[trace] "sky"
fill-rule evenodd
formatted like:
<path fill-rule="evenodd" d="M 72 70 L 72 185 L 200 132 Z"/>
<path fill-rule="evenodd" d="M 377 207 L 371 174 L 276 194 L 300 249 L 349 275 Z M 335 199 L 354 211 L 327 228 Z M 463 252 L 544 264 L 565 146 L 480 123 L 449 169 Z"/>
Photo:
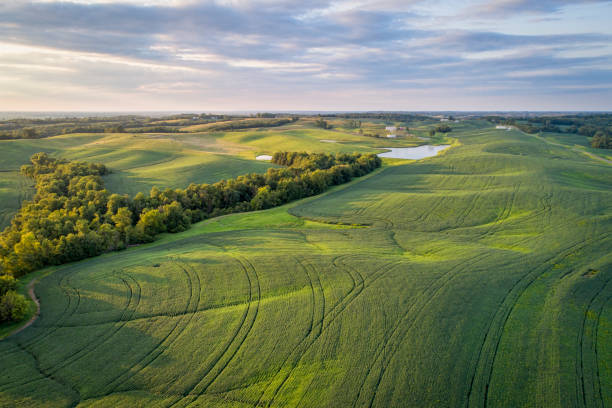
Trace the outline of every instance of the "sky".
<path fill-rule="evenodd" d="M 443 110 L 538 110 L 543 111 L 612 110 L 612 1 L 582 0 L 335 0 L 89 0 L 53 1 L 1 0 L 0 5 L 0 111 L 178 111 L 201 112 L 223 111 L 370 110 L 417 111 Z"/>

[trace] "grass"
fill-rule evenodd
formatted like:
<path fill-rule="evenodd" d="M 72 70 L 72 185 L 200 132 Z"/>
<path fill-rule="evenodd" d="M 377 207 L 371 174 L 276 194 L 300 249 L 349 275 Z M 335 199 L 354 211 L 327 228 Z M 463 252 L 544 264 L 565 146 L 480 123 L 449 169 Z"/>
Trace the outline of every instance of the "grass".
<path fill-rule="evenodd" d="M 383 151 L 376 148 L 392 146 L 412 146 L 422 142 L 407 139 L 393 140 L 377 139 L 341 131 L 314 129 L 307 121 L 270 129 L 253 129 L 230 132 L 175 134 L 132 134 L 128 133 L 112 134 L 72 134 L 34 140 L 20 140 L 0 141 L 0 228 L 6 227 L 22 201 L 32 195 L 31 183 L 17 174 L 21 165 L 28 163 L 31 155 L 42 150 L 55 156 L 69 159 L 105 163 L 114 173 L 105 178 L 106 186 L 111 192 L 134 195 L 139 192 L 148 193 L 153 186 L 161 188 L 183 188 L 192 183 L 211 183 L 249 173 L 264 173 L 272 164 L 254 160 L 258 154 L 271 154 L 281 148 L 288 151 L 355 152 Z M 337 143 L 326 143 L 321 140 L 333 140 Z"/>
<path fill-rule="evenodd" d="M 57 268 L 37 285 L 43 313 L 31 328 L 0 342 L 0 355 L 7 373 L 0 380 L 0 405 L 55 406 L 235 406 L 334 406 L 599 406 L 612 404 L 612 261 L 610 232 L 612 224 L 612 167 L 565 147 L 553 145 L 517 131 L 499 132 L 476 121 L 459 124 L 450 136 L 458 139 L 454 147 L 437 157 L 414 162 L 390 161 L 376 173 L 312 198 L 265 211 L 231 215 L 201 222 L 182 234 L 166 234 L 159 241 Z M 218 135 L 220 144 L 244 146 L 256 154 L 286 139 L 288 148 L 323 146 L 331 149 L 347 147 L 313 140 L 347 137 L 310 129 L 276 130 Z M 165 168 L 176 160 L 188 169 L 189 157 L 172 158 L 143 168 Z"/>
<path fill-rule="evenodd" d="M 608 160 L 612 160 L 612 151 L 608 149 L 604 149 L 592 148 L 590 145 L 590 139 L 582 135 L 577 134 L 559 133 L 553 133 L 545 132 L 541 134 L 542 138 L 553 143 L 561 144 L 568 147 L 581 150 L 585 152 L 588 156 L 589 154 L 601 157 Z"/>
<path fill-rule="evenodd" d="M 0 171 L 0 203 L 3 203 L 0 207 L 0 229 L 2 229 L 9 224 L 13 214 L 21 207 L 22 201 L 30 198 L 34 191 L 33 186 L 33 182 L 23 176 L 17 171 L 12 171 Z"/>

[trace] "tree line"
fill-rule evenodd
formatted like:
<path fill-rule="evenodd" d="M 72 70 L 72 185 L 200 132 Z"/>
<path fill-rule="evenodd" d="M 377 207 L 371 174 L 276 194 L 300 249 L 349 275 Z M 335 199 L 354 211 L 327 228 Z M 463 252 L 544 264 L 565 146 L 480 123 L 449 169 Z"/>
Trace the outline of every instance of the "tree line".
<path fill-rule="evenodd" d="M 215 115 L 202 113 L 204 114 L 184 114 L 167 116 L 159 118 L 131 115 L 125 115 L 110 117 L 64 118 L 24 119 L 12 119 L 0 121 L 0 140 L 27 139 L 37 139 L 66 134 L 81 133 L 176 133 L 181 131 L 181 126 L 204 124 L 245 118 L 244 116 L 230 115 Z"/>
<path fill-rule="evenodd" d="M 207 218 L 230 213 L 266 209 L 298 199 L 321 193 L 331 186 L 341 184 L 368 173 L 381 166 L 381 159 L 372 154 L 330 154 L 279 152 L 274 154 L 272 162 L 288 167 L 270 169 L 264 174 L 249 174 L 211 184 L 192 184 L 184 189 L 151 189 L 149 196 L 139 193 L 134 196 L 112 194 L 104 188 L 103 176 L 110 171 L 102 164 L 69 161 L 51 157 L 44 153 L 37 153 L 30 158 L 31 164 L 22 166 L 21 173 L 35 181 L 36 193 L 31 201 L 26 201 L 0 236 L 0 274 L 18 277 L 47 265 L 57 265 L 125 248 L 129 245 L 152 242 L 159 233 L 184 231 L 193 223 Z"/>
<path fill-rule="evenodd" d="M 315 126 L 324 129 L 329 130 L 333 128 L 333 125 L 330 124 L 325 120 L 321 118 L 317 118 L 315 122 L 314 123 Z"/>
<path fill-rule="evenodd" d="M 331 118 L 358 119 L 370 119 L 383 120 L 390 123 L 399 122 L 406 122 L 424 120 L 428 119 L 428 116 L 416 114 L 397 112 L 357 112 L 353 113 L 326 114 L 325 116 Z"/>
<path fill-rule="evenodd" d="M 299 119 L 298 117 L 286 118 L 261 118 L 256 118 L 225 121 L 212 124 L 198 131 L 229 131 L 253 128 L 270 127 L 276 127 L 295 122 Z"/>
<path fill-rule="evenodd" d="M 437 125 L 434 130 L 438 133 L 448 133 L 452 131 L 452 129 L 449 125 L 445 124 L 439 124 L 441 125 Z"/>
<path fill-rule="evenodd" d="M 533 134 L 541 132 L 561 133 L 578 134 L 590 138 L 590 143 L 593 148 L 601 148 L 612 149 L 612 114 L 600 114 L 578 115 L 550 116 L 543 116 L 518 119 L 500 116 L 489 116 L 484 118 L 493 123 L 514 126 L 526 133 Z"/>

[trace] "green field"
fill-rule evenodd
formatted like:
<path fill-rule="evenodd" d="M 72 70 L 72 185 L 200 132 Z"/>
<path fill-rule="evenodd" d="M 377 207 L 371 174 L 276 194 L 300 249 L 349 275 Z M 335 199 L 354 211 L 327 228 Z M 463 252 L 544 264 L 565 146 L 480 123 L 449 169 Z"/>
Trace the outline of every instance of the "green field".
<path fill-rule="evenodd" d="M 215 133 L 171 134 L 70 134 L 35 140 L 0 140 L 0 228 L 4 228 L 18 208 L 22 200 L 32 195 L 31 183 L 17 174 L 21 165 L 28 164 L 30 155 L 42 151 L 66 159 L 103 163 L 114 172 L 106 178 L 106 185 L 110 192 L 133 195 L 139 192 L 148 193 L 153 186 L 163 188 L 183 188 L 192 183 L 210 183 L 252 172 L 263 173 L 271 164 L 254 160 L 256 155 L 273 153 L 281 148 L 288 151 L 331 152 L 370 152 L 377 147 L 396 146 L 411 146 L 417 144 L 415 139 L 391 140 L 381 140 L 341 131 L 326 131 L 309 127 L 308 124 L 293 124 L 272 129 L 249 130 Z M 333 139 L 335 143 L 320 141 Z"/>
<path fill-rule="evenodd" d="M 12 216 L 21 206 L 22 201 L 31 197 L 34 191 L 32 182 L 17 171 L 3 170 L 0 173 L 0 203 L 2 203 L 0 207 L 0 230 L 10 223 Z"/>
<path fill-rule="evenodd" d="M 416 162 L 394 160 L 376 172 L 318 196 L 266 211 L 225 216 L 198 223 L 185 233 L 166 235 L 155 242 L 53 269 L 35 287 L 42 306 L 41 316 L 31 327 L 0 342 L 0 406 L 165 407 L 265 407 L 269 406 L 332 407 L 430 407 L 612 406 L 612 167 L 577 151 L 516 131 L 498 131 L 480 120 L 453 125 L 458 144 L 440 156 Z M 284 128 L 202 135 L 69 135 L 34 141 L 7 141 L 7 170 L 13 170 L 34 151 L 46 150 L 68 158 L 104 162 L 118 171 L 108 179 L 109 188 L 131 193 L 150 185 L 173 186 L 265 169 L 269 165 L 252 161 L 253 156 L 277 150 L 363 151 L 412 141 L 382 141 L 342 131 L 325 131 L 292 125 Z"/>

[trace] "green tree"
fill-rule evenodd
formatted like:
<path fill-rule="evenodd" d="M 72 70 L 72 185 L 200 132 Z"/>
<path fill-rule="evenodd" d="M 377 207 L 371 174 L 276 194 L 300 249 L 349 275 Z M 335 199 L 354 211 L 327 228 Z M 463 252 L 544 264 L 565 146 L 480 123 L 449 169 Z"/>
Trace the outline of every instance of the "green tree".
<path fill-rule="evenodd" d="M 2 296 L 8 292 L 10 291 L 14 291 L 16 289 L 17 285 L 17 281 L 13 276 L 7 275 L 0 275 L 0 296 Z"/>
<path fill-rule="evenodd" d="M 33 232 L 28 232 L 21 236 L 21 240 L 14 246 L 14 253 L 17 259 L 17 270 L 12 272 L 17 273 L 17 276 L 32 271 L 42 266 L 44 261 L 41 256 L 41 245 Z"/>
<path fill-rule="evenodd" d="M 270 208 L 276 205 L 277 200 L 277 196 L 271 191 L 269 186 L 265 186 L 259 188 L 257 193 L 251 201 L 251 205 L 254 210 L 260 210 Z"/>
<path fill-rule="evenodd" d="M 166 232 L 165 219 L 164 214 L 160 210 L 156 209 L 150 209 L 146 210 L 141 214 L 140 219 L 136 225 L 136 229 L 140 237 L 146 241 L 152 240 L 155 235 L 162 232 Z"/>
<path fill-rule="evenodd" d="M 38 133 L 36 129 L 32 128 L 23 128 L 19 133 L 19 137 L 26 139 L 33 139 L 38 137 Z"/>
<path fill-rule="evenodd" d="M 129 244 L 132 231 L 132 212 L 126 207 L 122 207 L 117 210 L 115 215 L 111 216 L 111 219 L 115 225 L 116 229 L 118 230 L 121 235 L 122 240 L 123 240 L 127 246 Z"/>
<path fill-rule="evenodd" d="M 9 291 L 0 298 L 0 320 L 5 321 L 18 321 L 23 319 L 27 313 L 28 309 L 28 304 L 26 300 L 22 295 L 18 294 L 14 291 Z"/>
<path fill-rule="evenodd" d="M 182 207 L 177 201 L 163 206 L 161 210 L 163 214 L 164 218 L 165 228 L 167 231 L 172 233 L 184 231 L 189 227 L 190 223 L 190 219 L 185 213 Z"/>
<path fill-rule="evenodd" d="M 332 125 L 328 124 L 329 123 L 321 118 L 318 118 L 315 122 L 315 126 L 319 127 L 323 129 L 331 129 L 332 127 Z"/>
<path fill-rule="evenodd" d="M 591 141 L 591 146 L 595 148 L 599 148 L 608 149 L 612 148 L 612 138 L 608 135 L 602 130 L 598 130 L 594 135 Z"/>
<path fill-rule="evenodd" d="M 22 173 L 35 180 L 37 192 L 32 202 L 25 202 L 8 227 L 0 235 L 0 275 L 19 276 L 46 265 L 56 265 L 97 255 L 109 251 L 122 249 L 134 242 L 151 242 L 158 233 L 184 231 L 192 223 L 212 216 L 255 209 L 264 209 L 324 191 L 331 185 L 338 184 L 367 173 L 380 166 L 380 159 L 373 155 L 339 153 L 335 155 L 301 152 L 276 152 L 273 157 L 273 162 L 287 167 L 270 169 L 264 174 L 249 174 L 212 184 L 192 184 L 185 189 L 164 189 L 152 188 L 149 197 L 139 193 L 132 200 L 128 196 L 112 195 L 106 190 L 101 176 L 109 171 L 102 165 L 80 162 L 71 162 L 50 157 L 44 152 L 31 156 L 32 165 L 22 167 Z"/>

